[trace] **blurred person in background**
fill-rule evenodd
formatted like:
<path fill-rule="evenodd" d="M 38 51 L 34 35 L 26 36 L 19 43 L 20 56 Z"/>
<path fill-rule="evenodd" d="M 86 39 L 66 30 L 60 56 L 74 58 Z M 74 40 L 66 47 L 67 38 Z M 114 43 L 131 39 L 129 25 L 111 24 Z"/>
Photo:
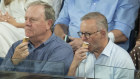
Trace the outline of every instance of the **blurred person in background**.
<path fill-rule="evenodd" d="M 25 20 L 24 18 L 25 16 L 25 11 L 28 4 L 35 1 L 39 1 L 37 0 L 1 0 L 0 7 L 0 46 L 1 44 L 0 49 L 0 57 L 5 57 L 5 56 L 7 53 L 12 44 L 18 40 L 20 40 L 24 38 L 25 37 L 25 33 L 23 27 L 24 29 L 25 23 L 24 24 Z M 61 0 L 42 0 L 48 3 L 53 6 L 53 9 L 54 7 L 56 13 L 55 16 L 57 19 L 60 10 L 61 4 Z"/>
<path fill-rule="evenodd" d="M 137 19 L 137 23 L 136 27 L 137 25 L 136 30 L 138 30 L 138 35 L 136 39 L 136 43 L 134 48 L 130 51 L 130 54 L 133 60 L 135 66 L 137 70 L 140 70 L 140 8 L 139 11 L 139 15 Z"/>

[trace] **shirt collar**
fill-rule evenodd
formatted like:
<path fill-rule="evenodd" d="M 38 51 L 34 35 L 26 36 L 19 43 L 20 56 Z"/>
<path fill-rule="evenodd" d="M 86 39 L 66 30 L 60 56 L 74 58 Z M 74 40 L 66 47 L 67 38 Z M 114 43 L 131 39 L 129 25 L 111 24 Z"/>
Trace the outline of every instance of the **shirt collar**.
<path fill-rule="evenodd" d="M 103 50 L 101 54 L 103 54 L 107 56 L 110 56 L 112 52 L 111 52 L 113 45 L 113 43 L 110 39 L 107 45 L 104 50 Z"/>
<path fill-rule="evenodd" d="M 55 40 L 55 34 L 53 33 L 50 38 L 43 43 L 45 45 L 53 40 Z"/>
<path fill-rule="evenodd" d="M 42 45 L 46 45 L 47 44 L 53 40 L 55 40 L 55 34 L 53 33 L 49 39 L 42 43 L 39 47 Z M 29 42 L 28 46 L 32 48 L 33 47 L 34 47 L 30 41 Z"/>

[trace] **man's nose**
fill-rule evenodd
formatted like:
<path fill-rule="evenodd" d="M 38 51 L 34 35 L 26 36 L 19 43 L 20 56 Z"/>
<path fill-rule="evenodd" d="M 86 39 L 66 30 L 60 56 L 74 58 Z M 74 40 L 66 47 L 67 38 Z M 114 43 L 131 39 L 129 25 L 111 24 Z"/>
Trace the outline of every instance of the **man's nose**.
<path fill-rule="evenodd" d="M 30 26 L 31 24 L 31 23 L 29 19 L 26 19 L 25 24 L 26 26 Z"/>
<path fill-rule="evenodd" d="M 87 39 L 84 34 L 82 36 L 81 34 L 81 38 L 83 41 L 87 40 Z"/>

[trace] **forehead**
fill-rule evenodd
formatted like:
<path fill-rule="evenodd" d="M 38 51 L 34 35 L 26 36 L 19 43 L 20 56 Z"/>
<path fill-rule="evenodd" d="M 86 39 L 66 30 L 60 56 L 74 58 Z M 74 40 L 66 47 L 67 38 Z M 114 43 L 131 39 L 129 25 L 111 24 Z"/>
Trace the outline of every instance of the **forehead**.
<path fill-rule="evenodd" d="M 97 20 L 91 19 L 87 20 L 83 20 L 81 23 L 80 30 L 83 31 L 88 31 L 86 32 L 91 31 L 97 30 L 96 21 Z"/>
<path fill-rule="evenodd" d="M 27 9 L 25 17 L 26 15 L 26 17 L 29 16 L 35 16 L 44 15 L 44 7 L 40 5 L 33 5 L 35 6 L 31 6 Z"/>

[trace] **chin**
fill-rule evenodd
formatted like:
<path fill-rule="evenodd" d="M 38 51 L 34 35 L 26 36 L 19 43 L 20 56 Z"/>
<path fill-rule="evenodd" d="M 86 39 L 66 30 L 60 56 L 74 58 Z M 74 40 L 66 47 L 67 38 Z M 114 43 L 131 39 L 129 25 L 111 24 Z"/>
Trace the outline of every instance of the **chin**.
<path fill-rule="evenodd" d="M 93 51 L 89 48 L 88 47 L 89 52 L 91 52 Z"/>
<path fill-rule="evenodd" d="M 92 48 L 89 47 L 88 49 L 91 54 L 95 49 L 91 47 Z"/>
<path fill-rule="evenodd" d="M 26 33 L 26 37 L 31 37 L 32 35 Z"/>

